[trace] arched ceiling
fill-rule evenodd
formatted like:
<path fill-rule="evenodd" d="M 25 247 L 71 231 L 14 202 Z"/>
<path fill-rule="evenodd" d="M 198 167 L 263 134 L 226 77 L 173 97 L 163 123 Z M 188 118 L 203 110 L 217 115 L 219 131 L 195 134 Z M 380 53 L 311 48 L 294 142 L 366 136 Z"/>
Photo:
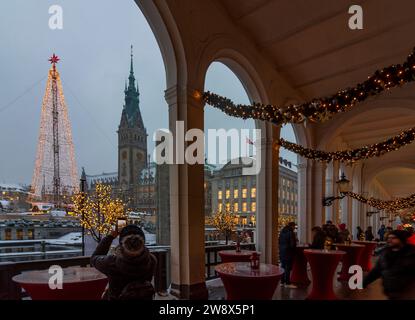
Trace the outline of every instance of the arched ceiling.
<path fill-rule="evenodd" d="M 363 81 L 376 70 L 404 61 L 415 45 L 415 20 L 413 16 L 415 9 L 415 1 L 411 0 L 392 1 L 388 0 L 253 0 L 210 0 L 208 6 L 205 0 L 173 0 L 168 2 L 175 12 L 175 19 L 182 20 L 189 14 L 195 15 L 204 14 L 204 18 L 214 21 L 215 26 L 230 25 L 219 20 L 224 19 L 228 20 L 257 51 L 255 58 L 263 57 L 267 66 L 271 65 L 295 92 L 283 92 L 305 101 L 335 93 L 339 90 L 352 86 Z M 395 135 L 404 129 L 415 126 L 415 83 L 391 90 L 360 104 L 351 111 L 335 116 L 332 120 L 322 124 L 307 124 L 307 131 L 310 145 L 317 147 L 322 144 L 328 149 L 333 150 L 339 147 L 353 148 L 378 142 Z M 403 161 L 413 163 L 415 158 L 415 144 L 381 157 L 365 161 L 366 168 L 376 175 L 380 163 L 397 163 L 390 171 L 379 173 L 378 180 L 392 195 L 413 193 L 415 189 L 415 171 L 402 169 L 399 163 Z M 348 12 L 350 5 L 361 5 L 363 9 L 363 30 L 351 30 L 348 23 L 351 16 Z M 188 31 L 184 23 L 181 32 L 197 40 L 196 31 Z M 212 31 L 225 36 L 227 30 L 211 27 Z M 203 31 L 210 26 L 200 19 L 202 26 L 194 29 Z M 207 10 L 197 10 L 199 4 Z M 193 17 L 193 23 L 200 21 Z"/>
<path fill-rule="evenodd" d="M 265 57 L 273 61 L 275 68 L 296 91 L 305 100 L 328 95 L 363 81 L 377 69 L 404 61 L 415 45 L 414 37 L 415 23 L 413 16 L 415 9 L 415 1 L 411 0 L 391 1 L 387 0 L 369 0 L 363 1 L 333 0 L 239 0 L 235 6 L 235 0 L 217 0 L 227 12 L 230 18 L 255 44 Z M 339 147 L 354 148 L 378 142 L 395 135 L 405 129 L 415 126 L 415 84 L 409 84 L 399 89 L 393 89 L 361 105 L 349 114 L 340 115 L 326 124 L 315 126 L 315 139 L 329 139 L 332 143 L 326 147 L 332 151 Z M 377 180 L 391 196 L 404 196 L 415 192 L 415 170 L 397 167 L 383 171 L 376 176 Z M 389 161 L 399 163 L 400 159 L 407 161 L 415 161 L 415 144 L 382 157 L 366 161 L 366 166 L 377 165 L 378 161 Z M 363 9 L 363 30 L 350 30 L 348 26 L 349 15 L 348 10 L 352 4 L 360 4 Z M 335 137 L 327 138 L 336 131 Z"/>
<path fill-rule="evenodd" d="M 415 175 L 415 169 L 409 168 L 396 167 L 382 171 L 375 177 L 377 180 L 385 189 L 391 197 L 406 197 L 415 192 L 415 183 L 414 179 Z"/>
<path fill-rule="evenodd" d="M 413 40 L 415 1 L 409 0 L 394 1 L 382 0 L 353 1 L 347 0 L 316 0 L 312 1 L 302 0 L 238 0 L 236 6 L 234 0 L 218 0 L 223 6 L 232 20 L 247 34 L 260 50 L 273 61 L 278 72 L 306 99 L 332 94 L 338 90 L 361 81 L 378 68 L 403 61 L 410 52 L 415 44 Z M 359 3 L 363 9 L 363 30 L 350 30 L 347 22 L 351 16 L 348 12 L 349 6 Z"/>

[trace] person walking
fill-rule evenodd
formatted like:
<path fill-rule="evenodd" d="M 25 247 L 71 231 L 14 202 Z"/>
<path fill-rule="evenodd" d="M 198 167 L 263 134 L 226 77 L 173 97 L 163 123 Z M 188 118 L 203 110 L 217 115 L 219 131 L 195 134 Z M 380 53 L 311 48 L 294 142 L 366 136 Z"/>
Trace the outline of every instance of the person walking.
<path fill-rule="evenodd" d="M 296 224 L 294 222 L 290 222 L 281 230 L 279 238 L 279 252 L 280 256 L 281 266 L 284 270 L 284 274 L 281 281 L 281 285 L 287 288 L 296 288 L 298 287 L 290 283 L 290 275 L 291 273 L 296 246 L 296 237 L 294 232 Z"/>
<path fill-rule="evenodd" d="M 368 241 L 373 241 L 374 237 L 373 233 L 372 228 L 371 226 L 368 226 L 366 231 L 365 232 L 365 240 Z"/>
<path fill-rule="evenodd" d="M 392 300 L 396 300 L 415 299 L 415 247 L 407 243 L 409 233 L 404 230 L 395 230 L 388 233 L 387 246 L 382 252 L 374 268 L 368 273 L 363 282 L 363 287 L 365 288 L 379 278 L 382 278 L 383 282 L 384 293 Z"/>
<path fill-rule="evenodd" d="M 380 228 L 377 233 L 378 233 L 379 239 L 379 241 L 384 241 L 384 237 L 386 230 L 386 228 L 384 224 L 382 224 Z"/>
<path fill-rule="evenodd" d="M 118 235 L 117 230 L 103 238 L 92 255 L 90 261 L 92 266 L 107 276 L 109 281 L 108 288 L 102 298 L 109 300 L 152 300 L 154 296 L 155 292 L 151 282 L 154 275 L 157 262 L 155 256 L 151 254 L 145 244 L 145 235 L 141 228 L 136 225 L 128 225 L 122 229 L 119 235 L 119 244 L 115 249 L 114 254 L 107 255 L 113 241 Z"/>

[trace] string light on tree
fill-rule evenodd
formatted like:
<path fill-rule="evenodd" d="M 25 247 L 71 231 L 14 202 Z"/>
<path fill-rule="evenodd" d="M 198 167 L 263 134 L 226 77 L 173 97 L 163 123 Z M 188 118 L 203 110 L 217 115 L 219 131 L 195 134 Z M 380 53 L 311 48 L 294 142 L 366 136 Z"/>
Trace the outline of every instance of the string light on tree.
<path fill-rule="evenodd" d="M 220 210 L 218 209 L 212 216 L 208 218 L 208 224 L 209 224 L 216 228 L 217 230 L 225 235 L 226 243 L 227 245 L 228 243 L 228 239 L 230 238 L 232 231 L 234 231 L 236 227 L 236 221 L 235 221 L 237 217 L 232 211 L 225 208 L 223 208 Z"/>
<path fill-rule="evenodd" d="M 102 237 L 108 234 L 112 231 L 113 226 L 115 226 L 118 218 L 126 218 L 126 210 L 123 201 L 119 199 L 113 199 L 111 196 L 112 191 L 111 186 L 103 184 L 97 184 L 93 193 L 89 195 L 83 192 L 76 193 L 72 198 L 73 205 L 74 207 L 71 215 L 79 219 L 81 226 L 85 228 L 95 241 L 101 241 Z"/>

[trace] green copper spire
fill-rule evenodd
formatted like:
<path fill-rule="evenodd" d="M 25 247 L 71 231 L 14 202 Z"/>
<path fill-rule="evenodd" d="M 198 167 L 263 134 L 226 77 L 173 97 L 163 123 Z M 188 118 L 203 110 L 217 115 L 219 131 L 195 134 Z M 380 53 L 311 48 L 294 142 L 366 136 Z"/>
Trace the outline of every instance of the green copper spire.
<path fill-rule="evenodd" d="M 131 56 L 130 73 L 128 79 L 128 87 L 127 84 L 124 92 L 125 94 L 125 101 L 123 114 L 125 113 L 124 117 L 121 122 L 127 121 L 129 127 L 133 128 L 134 127 L 144 128 L 144 126 L 139 106 L 139 97 L 138 84 L 139 83 L 135 84 L 135 80 L 133 66 L 133 47 L 131 44 Z"/>
<path fill-rule="evenodd" d="M 129 84 L 129 90 L 131 87 L 131 89 L 135 88 L 135 80 L 133 66 L 133 47 L 131 44 L 131 62 L 130 67 Z"/>

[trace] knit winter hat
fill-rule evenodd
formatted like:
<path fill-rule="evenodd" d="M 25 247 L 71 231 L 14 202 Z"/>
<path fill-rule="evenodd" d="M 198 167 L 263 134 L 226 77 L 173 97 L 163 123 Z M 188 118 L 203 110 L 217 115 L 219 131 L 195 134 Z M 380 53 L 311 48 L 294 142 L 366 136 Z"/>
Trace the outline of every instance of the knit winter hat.
<path fill-rule="evenodd" d="M 142 236 L 137 234 L 131 234 L 126 236 L 122 239 L 121 246 L 123 254 L 126 255 L 132 257 L 138 256 L 143 252 L 145 244 Z"/>
<path fill-rule="evenodd" d="M 125 226 L 121 231 L 119 235 L 119 242 L 121 243 L 124 237 L 134 234 L 141 236 L 145 243 L 145 235 L 143 231 L 139 226 L 132 224 Z"/>
<path fill-rule="evenodd" d="M 410 233 L 404 230 L 393 230 L 387 235 L 393 235 L 397 237 L 403 244 L 406 244 L 408 239 L 410 235 Z"/>

